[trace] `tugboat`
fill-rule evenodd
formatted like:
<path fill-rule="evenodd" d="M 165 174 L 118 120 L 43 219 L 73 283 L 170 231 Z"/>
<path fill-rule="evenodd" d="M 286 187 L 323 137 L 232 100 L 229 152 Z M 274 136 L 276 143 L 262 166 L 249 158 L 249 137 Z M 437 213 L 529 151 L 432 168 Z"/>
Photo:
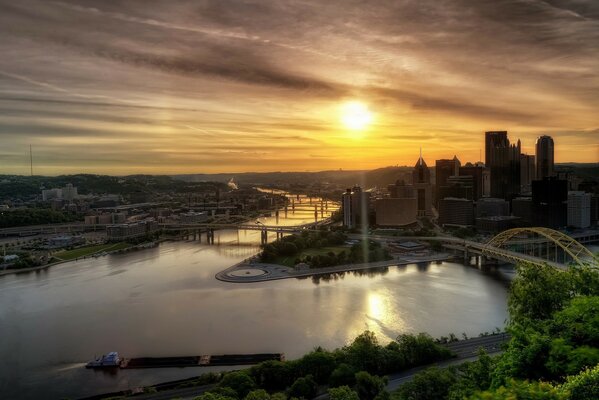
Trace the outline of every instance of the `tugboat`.
<path fill-rule="evenodd" d="M 119 357 L 118 352 L 109 352 L 109 353 L 87 363 L 85 368 L 116 368 L 120 366 L 121 360 Z"/>

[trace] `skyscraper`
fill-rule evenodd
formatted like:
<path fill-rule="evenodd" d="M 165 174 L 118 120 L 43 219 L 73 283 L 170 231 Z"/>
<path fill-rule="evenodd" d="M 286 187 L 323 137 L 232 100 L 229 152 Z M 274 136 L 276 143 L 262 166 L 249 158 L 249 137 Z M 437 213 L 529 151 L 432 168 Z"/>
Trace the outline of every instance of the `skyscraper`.
<path fill-rule="evenodd" d="M 490 167 L 491 161 L 491 153 L 493 148 L 501 147 L 504 148 L 509 146 L 509 141 L 507 137 L 507 131 L 486 131 L 485 134 L 485 163 L 487 167 Z"/>
<path fill-rule="evenodd" d="M 520 175 L 521 193 L 530 193 L 531 189 L 531 185 L 532 181 L 536 179 L 535 156 L 525 154 L 521 154 L 520 159 L 520 171 L 521 171 Z"/>
<path fill-rule="evenodd" d="M 430 181 L 430 172 L 428 167 L 421 154 L 416 164 L 412 173 L 413 179 L 413 185 L 416 192 L 418 216 L 432 216 L 432 187 Z"/>
<path fill-rule="evenodd" d="M 536 145 L 536 178 L 540 180 L 546 177 L 555 176 L 554 165 L 554 141 L 550 136 L 544 135 L 537 138 Z"/>
<path fill-rule="evenodd" d="M 487 166 L 490 170 L 491 188 L 491 196 L 499 198 L 514 198 L 520 191 L 520 164 L 521 144 L 519 139 L 516 145 L 510 145 L 506 131 L 491 131 L 485 133 L 485 144 L 486 160 Z"/>

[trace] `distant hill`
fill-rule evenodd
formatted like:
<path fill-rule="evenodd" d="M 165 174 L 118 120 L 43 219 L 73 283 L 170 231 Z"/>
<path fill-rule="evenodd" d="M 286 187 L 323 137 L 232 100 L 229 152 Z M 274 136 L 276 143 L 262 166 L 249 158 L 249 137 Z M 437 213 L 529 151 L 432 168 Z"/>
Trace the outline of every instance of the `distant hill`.
<path fill-rule="evenodd" d="M 314 172 L 258 172 L 215 174 L 199 174 L 177 175 L 172 177 L 190 182 L 227 182 L 232 178 L 239 184 L 271 185 L 288 184 L 325 183 L 332 183 L 350 186 L 356 184 L 366 187 L 383 186 L 394 182 L 399 179 L 404 179 L 406 173 L 411 173 L 412 167 L 402 166 L 395 166 L 369 170 L 334 170 Z"/>

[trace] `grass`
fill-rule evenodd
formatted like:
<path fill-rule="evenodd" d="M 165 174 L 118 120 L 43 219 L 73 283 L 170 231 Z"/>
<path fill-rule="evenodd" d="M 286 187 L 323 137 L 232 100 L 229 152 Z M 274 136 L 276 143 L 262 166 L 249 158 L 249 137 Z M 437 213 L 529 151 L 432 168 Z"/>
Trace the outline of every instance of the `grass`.
<path fill-rule="evenodd" d="M 96 253 L 106 251 L 111 251 L 123 249 L 131 246 L 130 244 L 123 242 L 116 243 L 110 243 L 106 244 L 98 245 L 87 246 L 71 250 L 65 250 L 54 254 L 53 256 L 59 259 L 64 260 L 71 260 L 87 256 Z"/>
<path fill-rule="evenodd" d="M 324 255 L 328 254 L 330 252 L 337 254 L 343 251 L 349 252 L 349 247 L 341 246 L 330 246 L 332 247 L 312 248 L 306 249 L 294 256 L 288 257 L 279 257 L 275 260 L 274 264 L 284 265 L 290 267 L 294 267 L 296 259 L 302 259 L 307 256 Z"/>

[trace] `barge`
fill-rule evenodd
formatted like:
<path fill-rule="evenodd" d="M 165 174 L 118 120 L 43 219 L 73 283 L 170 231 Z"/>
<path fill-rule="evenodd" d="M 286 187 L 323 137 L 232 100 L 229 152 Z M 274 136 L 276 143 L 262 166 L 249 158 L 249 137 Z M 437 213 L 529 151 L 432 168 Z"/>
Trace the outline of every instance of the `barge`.
<path fill-rule="evenodd" d="M 284 354 L 280 353 L 237 354 L 221 355 L 181 356 L 175 357 L 149 357 L 127 358 L 120 358 L 117 352 L 111 352 L 87 363 L 86 368 L 96 369 L 105 368 L 135 369 L 148 368 L 177 368 L 190 367 L 223 366 L 252 365 L 265 361 L 285 361 Z"/>

